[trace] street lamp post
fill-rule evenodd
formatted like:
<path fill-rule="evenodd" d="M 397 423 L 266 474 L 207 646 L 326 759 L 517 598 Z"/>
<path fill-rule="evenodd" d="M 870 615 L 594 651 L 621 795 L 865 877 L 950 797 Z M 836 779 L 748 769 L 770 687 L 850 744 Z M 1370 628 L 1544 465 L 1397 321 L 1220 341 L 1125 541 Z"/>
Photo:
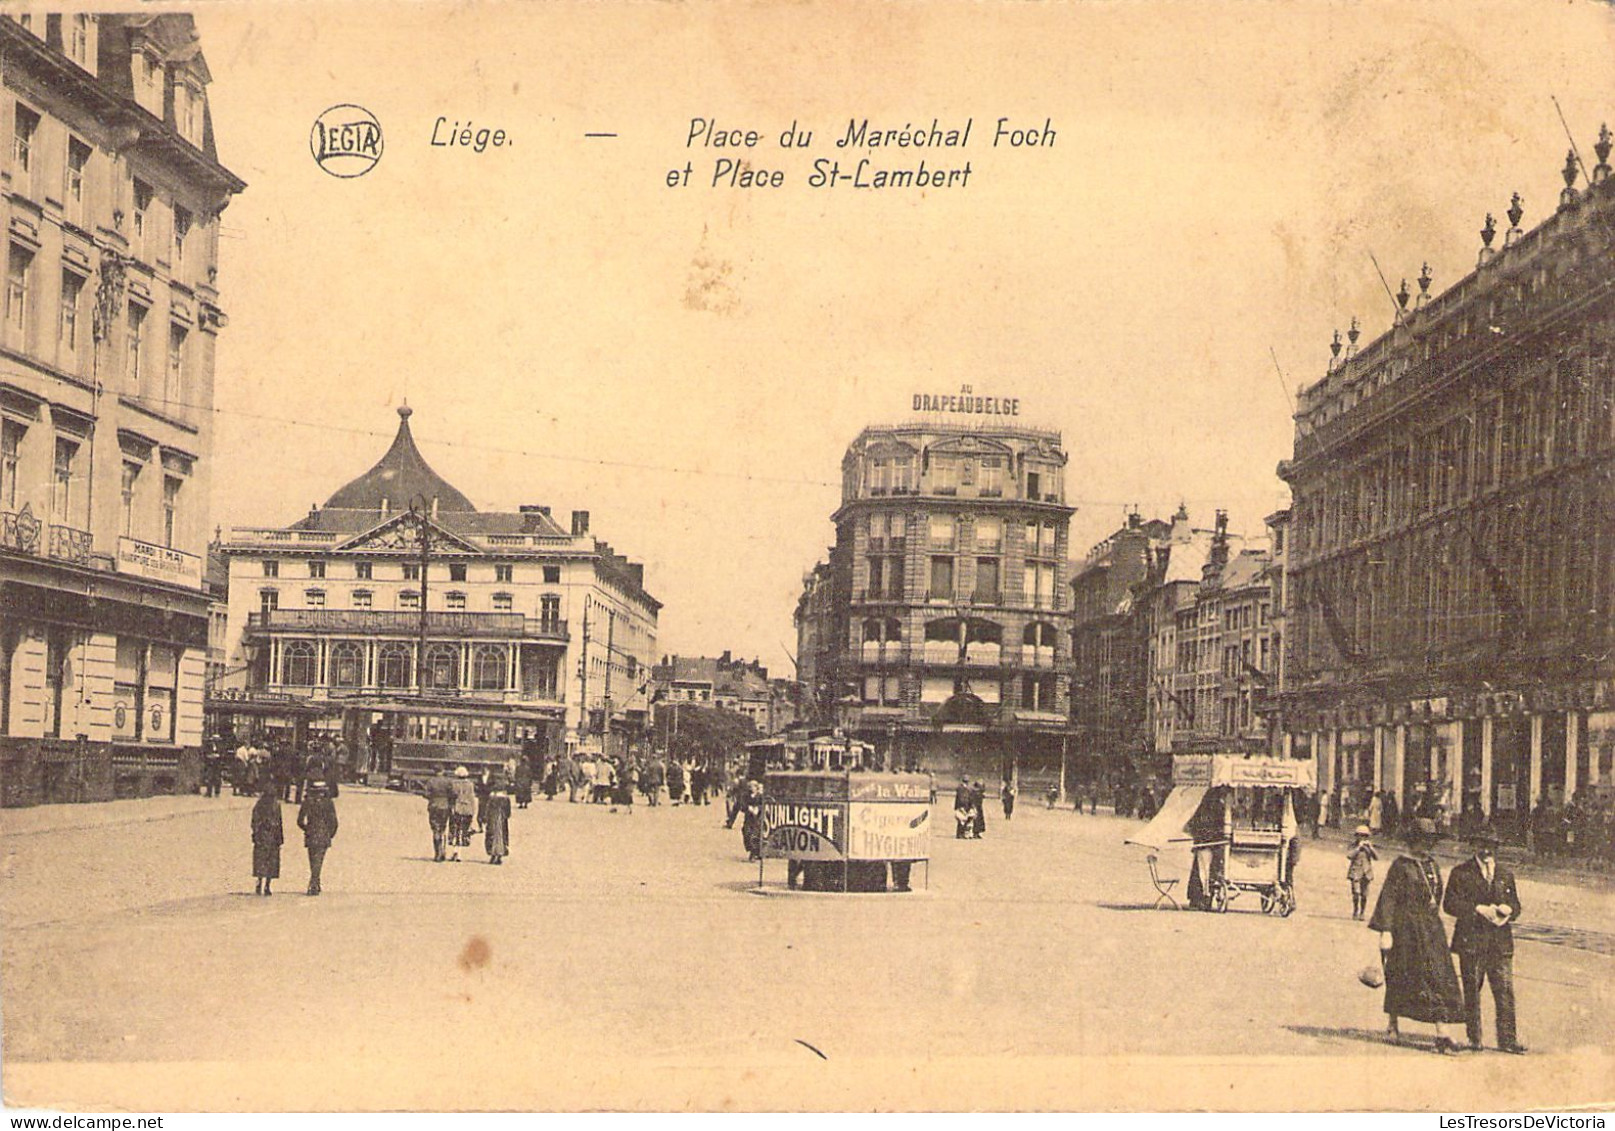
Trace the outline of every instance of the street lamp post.
<path fill-rule="evenodd" d="M 429 504 L 424 495 L 418 494 L 409 499 L 409 512 L 414 519 L 420 550 L 419 574 L 420 590 L 419 619 L 416 664 L 416 684 L 418 693 L 423 694 L 427 691 L 426 658 L 428 635 L 428 571 L 430 540 L 430 530 L 427 520 Z"/>

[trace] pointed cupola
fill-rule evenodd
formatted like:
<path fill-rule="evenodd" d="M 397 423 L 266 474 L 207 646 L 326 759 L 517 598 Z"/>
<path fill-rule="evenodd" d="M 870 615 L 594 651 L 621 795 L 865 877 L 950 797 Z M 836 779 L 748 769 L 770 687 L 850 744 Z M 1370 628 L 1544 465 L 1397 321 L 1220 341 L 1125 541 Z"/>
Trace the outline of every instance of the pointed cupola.
<path fill-rule="evenodd" d="M 411 433 L 409 422 L 412 411 L 406 404 L 398 408 L 400 424 L 392 445 L 381 459 L 369 470 L 334 493 L 325 504 L 326 510 L 372 511 L 387 513 L 407 509 L 411 500 L 417 497 L 424 498 L 428 512 L 472 512 L 476 509 L 462 493 L 433 470 L 418 451 Z"/>

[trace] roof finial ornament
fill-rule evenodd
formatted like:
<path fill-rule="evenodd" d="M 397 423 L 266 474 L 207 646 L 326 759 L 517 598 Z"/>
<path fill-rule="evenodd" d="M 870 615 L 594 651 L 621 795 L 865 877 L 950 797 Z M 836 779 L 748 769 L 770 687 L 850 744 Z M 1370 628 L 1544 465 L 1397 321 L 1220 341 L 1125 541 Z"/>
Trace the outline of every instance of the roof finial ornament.
<path fill-rule="evenodd" d="M 1361 332 L 1358 318 L 1353 315 L 1347 335 L 1350 344 L 1352 348 L 1350 352 L 1354 353 L 1356 344 L 1360 336 Z"/>
<path fill-rule="evenodd" d="M 1427 261 L 1422 264 L 1421 271 L 1417 279 L 1417 284 L 1420 292 L 1416 302 L 1416 309 L 1424 307 L 1429 301 L 1430 297 L 1429 292 L 1433 277 L 1429 263 Z"/>
<path fill-rule="evenodd" d="M 1506 214 L 1511 225 L 1505 235 L 1505 248 L 1511 247 L 1522 234 L 1518 224 L 1523 216 L 1523 201 L 1519 193 L 1515 191 L 1511 198 L 1511 205 Z"/>
<path fill-rule="evenodd" d="M 1408 282 L 1405 277 L 1401 281 L 1399 289 L 1395 297 L 1399 307 L 1403 311 L 1405 311 L 1411 296 L 1408 287 Z"/>
<path fill-rule="evenodd" d="M 1572 148 L 1567 153 L 1565 164 L 1561 172 L 1565 182 L 1565 186 L 1560 195 L 1560 210 L 1572 207 L 1576 204 L 1579 195 L 1574 186 L 1578 175 L 1578 161 L 1576 151 Z"/>
<path fill-rule="evenodd" d="M 412 414 L 413 410 L 408 404 L 406 397 L 397 410 L 398 414 L 402 420 L 407 421 Z"/>
<path fill-rule="evenodd" d="M 1333 338 L 1330 346 L 1331 358 L 1338 359 L 1343 345 L 1340 331 L 1336 329 L 1333 334 Z"/>
<path fill-rule="evenodd" d="M 1490 263 L 1496 254 L 1491 246 L 1496 234 L 1496 227 L 1494 218 L 1492 213 L 1488 212 L 1485 218 L 1485 224 L 1479 233 L 1483 242 L 1483 246 L 1479 253 L 1478 260 L 1478 266 L 1483 267 Z"/>
<path fill-rule="evenodd" d="M 1612 138 L 1609 126 L 1605 123 L 1601 125 L 1598 141 L 1593 148 L 1599 160 L 1593 171 L 1592 184 L 1602 184 L 1612 175 L 1609 159 L 1612 148 Z"/>

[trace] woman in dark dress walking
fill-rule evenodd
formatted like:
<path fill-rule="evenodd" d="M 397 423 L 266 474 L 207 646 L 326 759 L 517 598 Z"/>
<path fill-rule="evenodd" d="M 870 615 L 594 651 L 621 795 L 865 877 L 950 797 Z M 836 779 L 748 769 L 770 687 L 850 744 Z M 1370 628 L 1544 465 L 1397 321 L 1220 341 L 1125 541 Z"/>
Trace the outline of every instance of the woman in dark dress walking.
<path fill-rule="evenodd" d="M 514 773 L 514 798 L 518 807 L 524 809 L 531 803 L 533 791 L 533 773 L 531 764 L 526 758 L 522 758 L 517 764 Z"/>
<path fill-rule="evenodd" d="M 1368 927 L 1379 934 L 1385 977 L 1384 1011 L 1388 1018 L 1388 1034 L 1394 1042 L 1401 1043 L 1399 1017 L 1433 1024 L 1436 1038 L 1432 1051 L 1457 1054 L 1458 1046 L 1443 1033 L 1443 1024 L 1463 1024 L 1465 1017 L 1462 997 L 1440 914 L 1443 880 L 1431 853 L 1437 838 L 1435 822 L 1427 817 L 1408 820 L 1405 837 L 1409 850 L 1390 865 Z"/>
<path fill-rule="evenodd" d="M 254 894 L 268 896 L 272 894 L 270 887 L 272 880 L 279 877 L 280 858 L 284 835 L 282 817 L 278 795 L 272 783 L 266 782 L 251 814 L 251 827 L 253 846 L 253 873 L 256 880 Z"/>
<path fill-rule="evenodd" d="M 487 797 L 484 814 L 485 849 L 491 865 L 501 865 L 503 859 L 509 852 L 509 826 L 511 811 L 511 796 L 497 782 Z"/>

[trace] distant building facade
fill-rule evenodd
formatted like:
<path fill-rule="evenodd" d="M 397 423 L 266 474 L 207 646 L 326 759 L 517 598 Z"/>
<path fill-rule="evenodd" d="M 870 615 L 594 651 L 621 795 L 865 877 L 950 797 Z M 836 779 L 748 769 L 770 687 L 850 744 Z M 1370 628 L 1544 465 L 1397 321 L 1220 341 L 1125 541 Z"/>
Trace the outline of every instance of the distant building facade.
<path fill-rule="evenodd" d="M 805 631 L 822 645 L 804 664 L 815 680 L 818 711 L 852 736 L 872 742 L 885 763 L 996 777 L 1020 767 L 1058 768 L 1069 738 L 1070 601 L 1066 559 L 1070 508 L 1064 502 L 1065 453 L 1058 433 L 1006 424 L 917 423 L 864 429 L 843 458 L 843 502 L 833 517 L 838 537 L 829 562 L 811 573 L 798 609 L 799 644 L 807 657 Z"/>
<path fill-rule="evenodd" d="M 227 665 L 241 691 L 319 702 L 409 696 L 512 706 L 533 723 L 549 755 L 574 747 L 618 754 L 641 741 L 646 727 L 660 603 L 644 588 L 643 566 L 627 561 L 589 533 L 589 512 L 573 511 L 569 528 L 558 525 L 547 506 L 522 507 L 518 512 L 481 512 L 428 465 L 415 446 L 405 406 L 393 445 L 374 467 L 333 494 L 326 504 L 286 527 L 232 528 L 219 549 L 229 563 Z"/>
<path fill-rule="evenodd" d="M 653 670 L 653 704 L 658 715 L 676 705 L 688 703 L 729 711 L 750 719 L 760 735 L 773 734 L 794 722 L 796 717 L 794 685 L 789 681 L 770 679 L 766 668 L 757 661 L 736 659 L 727 651 L 718 657 L 666 656 Z"/>
<path fill-rule="evenodd" d="M 6 283 L 0 339 L 0 803 L 7 805 L 134 796 L 194 788 L 199 776 L 209 619 L 202 567 L 208 537 L 215 343 L 224 322 L 217 277 L 218 216 L 245 185 L 218 161 L 206 91 L 211 79 L 190 15 L 78 13 L 0 16 L 0 118 L 11 133 L 0 166 L 6 237 Z"/>
<path fill-rule="evenodd" d="M 1171 533 L 1171 524 L 1161 520 L 1144 520 L 1135 512 L 1122 527 L 1092 549 L 1072 577 L 1071 709 L 1073 757 L 1068 764 L 1068 779 L 1088 782 L 1120 776 L 1120 764 L 1148 750 L 1149 631 L 1137 591 L 1144 586 Z"/>
<path fill-rule="evenodd" d="M 1522 202 L 1512 201 L 1505 234 L 1488 215 L 1477 268 L 1433 296 L 1427 264 L 1414 298 L 1404 282 L 1393 328 L 1357 351 L 1355 323 L 1343 355 L 1338 333 L 1326 376 L 1301 392 L 1293 457 L 1279 466 L 1291 489 L 1283 729 L 1292 748 L 1317 760 L 1320 785 L 1355 800 L 1376 789 L 1394 792 L 1400 806 L 1470 825 L 1488 819 L 1523 836 L 1532 809 L 1609 783 L 1615 744 L 1615 436 L 1615 196 L 1607 129 L 1598 141 L 1591 185 L 1578 188 L 1579 163 L 1570 155 L 1560 206 L 1531 231 L 1521 230 Z"/>

